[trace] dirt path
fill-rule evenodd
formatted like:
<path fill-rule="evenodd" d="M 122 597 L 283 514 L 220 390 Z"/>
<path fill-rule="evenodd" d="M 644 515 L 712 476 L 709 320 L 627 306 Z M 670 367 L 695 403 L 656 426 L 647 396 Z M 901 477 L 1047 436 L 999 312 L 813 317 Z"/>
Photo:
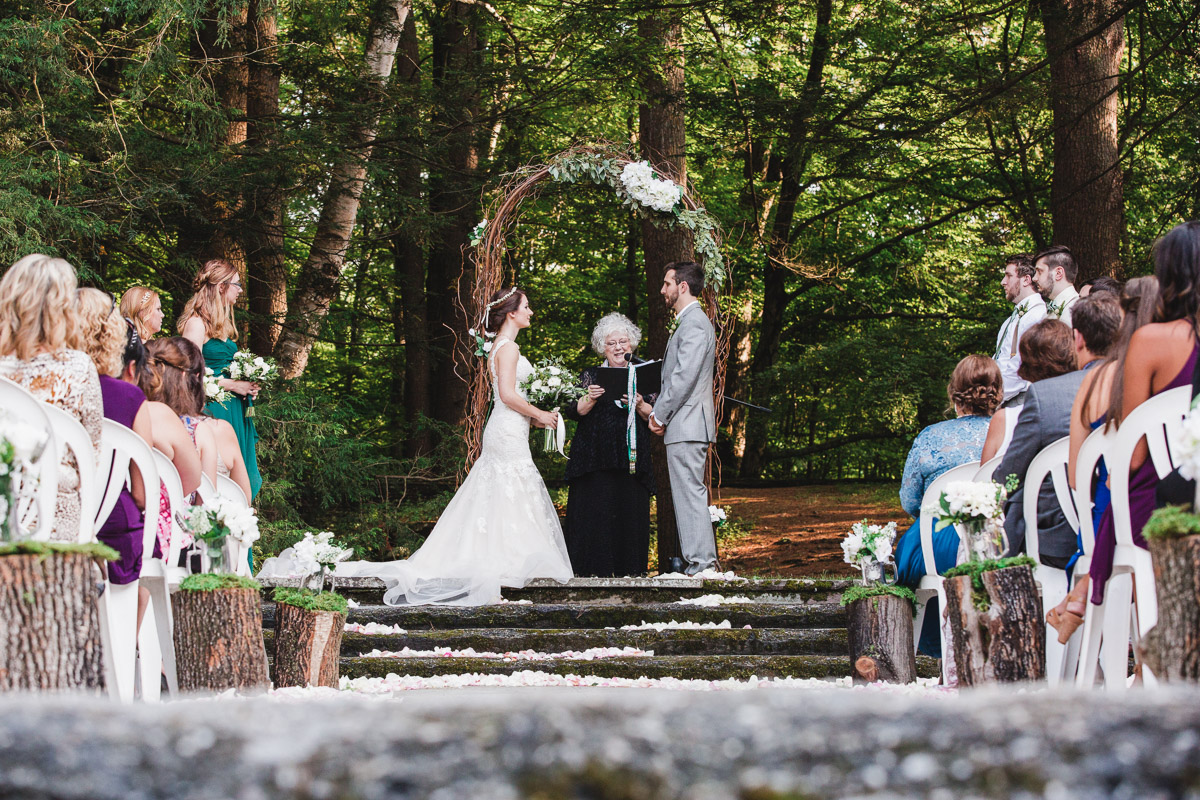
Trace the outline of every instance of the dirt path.
<path fill-rule="evenodd" d="M 900 506 L 895 486 L 879 484 L 838 484 L 830 485 L 752 489 L 723 488 L 718 504 L 729 508 L 733 516 L 754 522 L 754 532 L 722 549 L 720 555 L 724 566 L 741 574 L 790 576 L 849 575 L 853 572 L 843 561 L 840 543 L 853 523 L 865 519 L 879 523 L 895 520 L 901 534 L 912 521 Z"/>

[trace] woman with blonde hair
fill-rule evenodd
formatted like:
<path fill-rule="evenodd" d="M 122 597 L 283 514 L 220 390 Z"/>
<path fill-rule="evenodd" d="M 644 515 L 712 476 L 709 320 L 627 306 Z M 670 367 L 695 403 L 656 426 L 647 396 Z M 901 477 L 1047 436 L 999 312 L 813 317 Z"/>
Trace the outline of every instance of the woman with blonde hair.
<path fill-rule="evenodd" d="M 218 376 L 220 385 L 234 395 L 231 399 L 221 403 L 209 402 L 205 410 L 209 416 L 229 423 L 235 433 L 247 473 L 252 500 L 257 494 L 262 482 L 257 463 L 256 446 L 258 436 L 252 417 L 246 415 L 259 391 L 258 384 L 229 378 L 228 369 L 238 349 L 233 307 L 243 291 L 237 270 L 225 260 L 215 259 L 205 263 L 193 281 L 195 293 L 185 306 L 178 323 L 178 329 L 182 336 L 200 348 L 205 365 Z"/>
<path fill-rule="evenodd" d="M 32 253 L 13 264 L 0 280 L 0 375 L 22 385 L 36 397 L 69 413 L 81 423 L 91 440 L 94 450 L 87 464 L 77 464 L 76 455 L 69 452 L 60 466 L 56 510 L 52 538 L 58 540 L 76 540 L 81 530 L 79 487 L 79 468 L 96 470 L 100 442 L 103 407 L 97 370 L 88 356 L 77 349 L 76 272 L 66 260 Z M 83 520 L 90 534 L 91 520 Z"/>
<path fill-rule="evenodd" d="M 133 323 L 141 340 L 145 342 L 162 330 L 163 314 L 161 299 L 158 293 L 147 287 L 138 285 L 128 288 L 120 300 L 120 314 Z"/>

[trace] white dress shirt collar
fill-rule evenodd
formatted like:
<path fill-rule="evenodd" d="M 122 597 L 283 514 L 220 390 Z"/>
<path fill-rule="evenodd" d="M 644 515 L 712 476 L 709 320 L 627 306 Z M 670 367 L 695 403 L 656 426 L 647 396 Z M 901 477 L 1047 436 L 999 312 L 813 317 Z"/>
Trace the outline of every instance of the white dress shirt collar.
<path fill-rule="evenodd" d="M 689 309 L 693 306 L 698 305 L 699 303 L 698 299 L 693 299 L 689 304 L 675 314 L 677 320 Z"/>

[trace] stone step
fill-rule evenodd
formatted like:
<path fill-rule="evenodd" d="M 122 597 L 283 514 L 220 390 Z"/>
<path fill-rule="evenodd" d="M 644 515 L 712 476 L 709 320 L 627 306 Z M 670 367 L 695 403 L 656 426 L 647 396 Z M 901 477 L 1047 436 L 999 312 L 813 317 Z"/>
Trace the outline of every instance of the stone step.
<path fill-rule="evenodd" d="M 442 675 L 482 674 L 500 675 L 528 671 L 539 671 L 553 674 L 629 678 L 668 678 L 705 680 L 746 679 L 753 677 L 834 678 L 849 675 L 850 665 L 848 656 L 824 656 L 812 655 L 790 656 L 734 655 L 656 656 L 579 660 L 561 659 L 508 661 L 480 658 L 392 658 L 344 657 L 341 661 L 341 675 L 347 677 L 383 677 L 393 673 L 400 676 L 427 677 Z"/>
<path fill-rule="evenodd" d="M 548 579 L 535 580 L 525 587 L 504 589 L 503 596 L 510 600 L 530 600 L 536 603 L 599 602 L 622 603 L 669 602 L 683 598 L 692 598 L 714 594 L 729 596 L 739 595 L 755 598 L 762 602 L 798 603 L 804 602 L 836 600 L 842 591 L 853 583 L 849 580 L 780 578 L 725 581 L 690 578 L 574 578 L 564 585 Z M 341 594 L 362 603 L 381 604 L 384 591 L 384 582 L 376 578 L 343 578 L 337 580 L 335 588 Z M 270 589 L 276 586 L 296 586 L 300 579 L 267 578 L 260 580 L 264 587 L 265 599 L 270 599 Z M 326 589 L 332 585 L 327 577 Z"/>
<path fill-rule="evenodd" d="M 472 607 L 446 606 L 391 607 L 366 604 L 350 610 L 349 621 L 363 623 L 373 622 L 399 626 L 407 630 L 457 630 L 474 628 L 599 629 L 633 624 L 676 621 L 709 622 L 719 623 L 727 619 L 735 629 L 749 625 L 754 628 L 845 628 L 846 611 L 835 602 L 798 604 L 768 603 L 733 604 L 711 607 L 658 603 L 623 605 L 597 604 L 504 604 Z M 274 627 L 274 603 L 263 603 L 264 627 Z"/>
<path fill-rule="evenodd" d="M 433 630 L 411 631 L 406 635 L 374 635 L 345 633 L 342 646 L 342 656 L 360 656 L 375 650 L 398 651 L 406 647 L 415 650 L 451 649 L 460 651 L 471 647 L 478 652 L 516 652 L 524 650 L 553 653 L 601 647 L 628 647 L 654 652 L 656 656 L 685 655 L 804 655 L 845 656 L 849 650 L 846 629 L 695 629 L 626 631 L 601 629 L 579 630 L 531 629 L 494 629 Z M 273 651 L 274 630 L 264 630 L 268 653 Z"/>

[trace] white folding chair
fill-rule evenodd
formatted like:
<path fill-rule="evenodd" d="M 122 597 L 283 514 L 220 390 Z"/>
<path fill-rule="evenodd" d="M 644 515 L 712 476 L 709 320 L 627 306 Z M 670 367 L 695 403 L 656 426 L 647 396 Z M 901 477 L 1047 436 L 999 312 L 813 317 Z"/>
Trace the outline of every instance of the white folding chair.
<path fill-rule="evenodd" d="M 62 462 L 69 450 L 76 460 L 79 487 L 78 491 L 80 508 L 79 529 L 69 533 L 76 542 L 87 543 L 95 540 L 95 521 L 101 500 L 100 483 L 97 467 L 97 453 L 90 436 L 76 418 L 56 406 L 44 403 L 44 409 L 54 431 L 58 462 Z"/>
<path fill-rule="evenodd" d="M 146 561 L 153 559 L 153 550 L 158 518 L 159 481 L 157 467 L 148 444 L 132 430 L 114 421 L 104 419 L 102 433 L 101 472 L 109 470 L 97 523 L 97 531 L 110 516 L 122 489 L 129 483 L 131 462 L 138 467 L 146 494 L 144 522 L 142 533 L 143 569 Z M 106 632 L 106 671 L 111 671 L 110 690 L 124 702 L 131 702 L 134 696 L 137 673 L 137 649 L 138 639 L 137 616 L 139 580 L 123 585 L 107 584 L 99 602 L 102 630 Z M 150 688 L 143 686 L 143 699 L 152 700 L 158 697 L 159 683 L 156 679 Z M 159 663 L 156 636 L 151 652 L 143 653 L 143 657 Z M 148 608 L 148 613 L 153 614 L 155 610 Z M 153 621 L 146 623 L 153 628 Z"/>
<path fill-rule="evenodd" d="M 946 605 L 943 578 L 937 571 L 933 545 L 933 515 L 925 513 L 924 509 L 936 506 L 943 491 L 950 482 L 971 481 L 979 468 L 978 464 L 970 463 L 952 468 L 934 480 L 927 488 L 922 499 L 919 529 L 920 541 L 926 574 L 921 579 L 916 590 L 917 604 L 914 616 L 914 644 L 918 642 L 925 618 L 928 601 L 936 596 L 939 602 L 939 609 L 944 612 Z M 947 682 L 946 663 L 947 644 L 941 620 L 937 620 L 943 656 L 943 682 Z"/>
<path fill-rule="evenodd" d="M 1059 439 L 1042 449 L 1030 463 L 1024 479 L 1023 510 L 1026 553 L 1035 561 L 1034 578 L 1041 591 L 1043 620 L 1048 610 L 1059 604 L 1068 592 L 1066 570 L 1042 565 L 1040 558 L 1038 519 L 1038 503 L 1041 486 L 1047 478 L 1051 480 L 1058 504 L 1072 531 L 1078 529 L 1078 518 L 1067 478 L 1070 440 L 1068 436 Z M 1046 674 L 1050 687 L 1061 684 L 1066 645 L 1059 644 L 1056 630 L 1046 624 Z"/>
<path fill-rule="evenodd" d="M 251 505 L 251 499 L 247 497 L 241 486 L 228 476 L 219 474 L 217 476 L 216 488 L 221 497 L 238 502 L 248 507 Z"/>
<path fill-rule="evenodd" d="M 161 486 L 165 488 L 171 511 L 170 518 L 171 533 L 168 550 L 161 559 L 143 557 L 141 580 L 150 592 L 155 625 L 143 625 L 139 632 L 139 650 L 141 654 L 139 675 L 144 697 L 157 691 L 160 669 L 155 653 L 161 652 L 161 666 L 166 675 L 168 687 L 174 696 L 179 693 L 172 631 L 173 627 L 170 593 L 188 573 L 187 569 L 177 566 L 182 552 L 182 534 L 175 515 L 186 507 L 181 480 L 177 471 L 168 457 L 154 447 L 152 454 Z M 148 500 L 147 516 L 153 516 L 157 533 L 158 505 L 157 493 L 150 493 L 154 500 Z M 147 552 L 153 553 L 153 539 Z"/>
<path fill-rule="evenodd" d="M 972 481 L 979 482 L 984 482 L 991 481 L 993 473 L 1003 458 L 1003 454 L 999 454 L 990 459 L 979 467 L 974 476 Z"/>
<path fill-rule="evenodd" d="M 1077 560 L 1072 570 L 1073 585 L 1089 573 L 1091 560 L 1095 544 L 1095 529 L 1093 517 L 1095 498 L 1093 483 L 1098 477 L 1099 464 L 1115 438 L 1115 430 L 1105 431 L 1103 426 L 1093 432 L 1085 439 L 1076 456 L 1074 499 L 1078 515 L 1082 554 Z M 1100 643 L 1099 628 L 1094 626 L 1095 618 L 1088 603 L 1080 636 L 1072 636 L 1068 643 L 1064 661 L 1063 674 L 1065 678 L 1082 677 L 1079 673 L 1082 654 L 1092 651 L 1091 662 L 1094 666 L 1098 656 Z M 1093 667 L 1091 675 L 1094 681 L 1095 671 Z"/>
<path fill-rule="evenodd" d="M 1106 584 L 1103 603 L 1089 607 L 1084 626 L 1092 628 L 1089 649 L 1082 652 L 1078 683 L 1090 687 L 1095 680 L 1095 663 L 1092 656 L 1097 647 L 1095 639 L 1097 625 L 1103 642 L 1103 663 L 1105 688 L 1120 692 L 1126 688 L 1129 640 L 1132 633 L 1136 641 L 1157 623 L 1157 602 L 1152 561 L 1149 552 L 1133 544 L 1129 500 L 1129 467 L 1137 446 L 1144 436 L 1153 466 L 1160 480 L 1175 468 L 1170 450 L 1191 404 L 1191 386 L 1185 386 L 1160 393 L 1132 410 L 1116 431 L 1106 459 L 1109 467 L 1113 517 L 1116 542 L 1112 574 Z M 1143 663 L 1142 670 L 1143 683 L 1149 687 L 1158 681 Z M 1136 592 L 1136 615 L 1132 605 Z"/>
<path fill-rule="evenodd" d="M 57 456 L 59 448 L 44 404 L 21 386 L 5 378 L 0 378 L 0 406 L 7 414 L 39 431 L 46 438 L 41 457 L 33 464 L 22 485 L 20 495 L 15 499 L 17 508 L 9 511 L 18 528 L 17 537 L 48 541 L 53 530 L 57 498 L 57 487 L 59 462 Z M 26 523 L 32 520 L 33 525 L 27 529 Z"/>

